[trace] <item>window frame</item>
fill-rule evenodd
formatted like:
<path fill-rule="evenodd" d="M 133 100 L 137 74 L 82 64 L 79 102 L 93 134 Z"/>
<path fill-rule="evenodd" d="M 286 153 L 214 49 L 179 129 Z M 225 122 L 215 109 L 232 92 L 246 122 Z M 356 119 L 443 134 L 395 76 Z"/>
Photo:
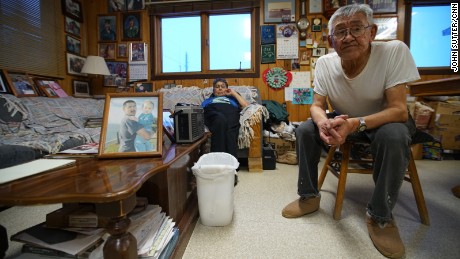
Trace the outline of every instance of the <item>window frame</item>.
<path fill-rule="evenodd" d="M 410 41 L 412 17 L 412 6 L 427 6 L 450 5 L 451 1 L 447 0 L 406 0 L 405 4 L 406 4 L 405 8 L 404 35 L 404 41 L 410 49 Z M 446 74 L 448 75 L 456 73 L 450 67 L 426 67 L 422 68 L 416 67 L 421 75 L 442 75 Z"/>
<path fill-rule="evenodd" d="M 204 79 L 217 77 L 234 78 L 256 78 L 260 76 L 260 54 L 257 48 L 260 46 L 259 28 L 260 20 L 259 7 L 234 10 L 228 10 L 208 11 L 167 14 L 158 14 L 150 16 L 151 30 L 151 64 L 154 64 L 151 68 L 151 77 L 155 80 Z M 239 71 L 235 69 L 217 70 L 210 70 L 210 54 L 209 47 L 207 43 L 209 39 L 209 15 L 244 14 L 251 14 L 251 60 L 252 68 Z M 201 71 L 193 72 L 174 72 L 162 73 L 162 55 L 161 32 L 161 18 L 167 18 L 184 17 L 198 15 L 201 17 L 201 58 Z"/>

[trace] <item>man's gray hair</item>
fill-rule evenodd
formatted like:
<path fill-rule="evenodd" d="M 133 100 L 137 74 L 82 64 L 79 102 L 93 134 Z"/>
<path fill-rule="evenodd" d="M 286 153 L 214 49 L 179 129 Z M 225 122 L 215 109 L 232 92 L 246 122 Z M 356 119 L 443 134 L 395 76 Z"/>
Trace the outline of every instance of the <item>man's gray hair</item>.
<path fill-rule="evenodd" d="M 373 17 L 373 11 L 368 4 L 353 4 L 349 5 L 348 5 L 341 7 L 334 12 L 328 23 L 329 34 L 332 35 L 333 30 L 332 32 L 333 27 L 332 27 L 336 20 L 340 17 L 350 17 L 358 13 L 362 13 L 367 17 L 367 21 L 368 21 L 370 25 L 374 24 Z"/>

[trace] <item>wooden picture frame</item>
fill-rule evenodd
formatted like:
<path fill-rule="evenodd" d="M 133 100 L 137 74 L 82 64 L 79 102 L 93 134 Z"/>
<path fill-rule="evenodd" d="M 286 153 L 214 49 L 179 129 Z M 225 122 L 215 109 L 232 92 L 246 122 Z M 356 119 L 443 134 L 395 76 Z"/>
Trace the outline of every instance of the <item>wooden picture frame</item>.
<path fill-rule="evenodd" d="M 311 14 L 319 14 L 323 12 L 323 5 L 322 1 L 324 0 L 310 0 L 309 2 L 309 6 L 308 13 Z"/>
<path fill-rule="evenodd" d="M 134 88 L 135 92 L 153 92 L 153 83 L 149 83 L 145 82 L 143 83 L 136 83 Z"/>
<path fill-rule="evenodd" d="M 87 74 L 85 73 L 81 73 L 81 71 L 83 67 L 85 62 L 86 62 L 86 58 L 81 56 L 75 55 L 70 53 L 66 53 L 67 73 L 69 74 L 83 76 L 87 76 Z"/>
<path fill-rule="evenodd" d="M 99 15 L 98 18 L 98 40 L 102 42 L 107 41 L 112 41 L 112 42 L 117 40 L 117 16 L 115 15 Z"/>
<path fill-rule="evenodd" d="M 90 88 L 89 81 L 87 80 L 78 80 L 74 79 L 72 80 L 73 96 L 76 97 L 84 97 L 89 98 L 91 97 L 90 92 Z"/>
<path fill-rule="evenodd" d="M 4 69 L 3 72 L 4 75 L 13 94 L 18 97 L 25 97 L 38 96 L 38 92 L 29 76 L 27 72 L 21 71 Z"/>
<path fill-rule="evenodd" d="M 318 57 L 322 56 L 326 54 L 326 48 L 324 47 L 318 47 L 313 49 L 312 50 L 312 56 L 314 57 Z"/>
<path fill-rule="evenodd" d="M 392 14 L 396 14 L 397 12 L 397 0 L 386 0 L 388 1 L 380 0 L 367 0 L 368 4 L 374 12 L 374 14 L 385 14 L 383 13 Z"/>
<path fill-rule="evenodd" d="M 116 75 L 122 78 L 127 78 L 128 64 L 128 62 L 112 61 L 106 61 L 108 68 L 111 75 Z"/>
<path fill-rule="evenodd" d="M 79 55 L 81 54 L 81 41 L 78 39 L 69 35 L 66 35 L 66 51 L 72 53 Z"/>
<path fill-rule="evenodd" d="M 108 8 L 109 12 L 123 12 L 127 10 L 126 5 L 126 4 L 125 0 L 108 0 Z"/>
<path fill-rule="evenodd" d="M 165 134 L 169 139 L 172 143 L 175 143 L 176 142 L 174 129 L 175 129 L 174 124 L 174 119 L 173 114 L 170 110 L 166 109 L 164 109 L 163 112 L 163 121 L 162 126 L 163 124 L 163 130 Z"/>
<path fill-rule="evenodd" d="M 104 58 L 105 59 L 115 59 L 116 57 L 116 43 L 102 43 L 98 44 L 98 55 Z"/>
<path fill-rule="evenodd" d="M 398 17 L 377 17 L 379 18 L 374 18 L 374 24 L 376 24 L 378 28 L 376 35 L 375 40 L 392 40 L 397 39 L 397 27 L 398 23 L 397 21 Z"/>
<path fill-rule="evenodd" d="M 0 93 L 11 93 L 9 86 L 8 88 L 8 83 L 4 74 L 2 70 L 0 68 Z"/>
<path fill-rule="evenodd" d="M 339 8 L 346 5 L 346 0 L 323 0 L 324 13 L 323 11 L 323 13 L 326 18 L 326 19 L 330 19 L 330 18 L 335 11 Z"/>
<path fill-rule="evenodd" d="M 61 4 L 63 13 L 64 15 L 72 18 L 80 22 L 84 22 L 83 21 L 82 7 L 80 1 L 76 0 L 61 0 Z"/>
<path fill-rule="evenodd" d="M 127 13 L 123 13 L 122 16 L 122 40 L 125 41 L 141 40 L 142 31 L 141 24 L 142 13 L 140 12 L 131 12 Z"/>
<path fill-rule="evenodd" d="M 33 80 L 37 88 L 39 89 L 43 96 L 49 97 L 52 98 L 59 98 L 58 94 L 55 92 L 53 88 L 52 89 L 47 81 L 51 79 L 45 78 L 33 78 Z"/>
<path fill-rule="evenodd" d="M 264 23 L 284 23 L 295 22 L 296 2 L 295 0 L 264 0 Z"/>
<path fill-rule="evenodd" d="M 100 142 L 98 156 L 99 158 L 142 157 L 162 156 L 163 133 L 162 120 L 163 120 L 162 95 L 158 93 L 108 93 L 106 96 Z M 142 113 L 142 108 L 144 103 L 152 109 Z"/>
<path fill-rule="evenodd" d="M 64 23 L 65 32 L 70 34 L 79 38 L 81 38 L 81 26 L 80 22 L 76 21 L 76 20 L 69 17 L 65 16 Z"/>
<path fill-rule="evenodd" d="M 143 0 L 126 0 L 126 8 L 128 11 L 143 10 L 145 7 L 145 1 Z"/>
<path fill-rule="evenodd" d="M 128 44 L 126 43 L 118 43 L 117 46 L 117 58 L 124 58 L 128 57 Z"/>

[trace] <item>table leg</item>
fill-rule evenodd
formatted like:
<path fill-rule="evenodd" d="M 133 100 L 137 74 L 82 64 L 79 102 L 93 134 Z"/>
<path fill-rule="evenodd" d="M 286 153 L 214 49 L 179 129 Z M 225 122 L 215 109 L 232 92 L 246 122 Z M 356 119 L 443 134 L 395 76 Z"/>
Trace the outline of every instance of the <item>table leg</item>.
<path fill-rule="evenodd" d="M 109 217 L 110 221 L 106 227 L 107 231 L 111 236 L 107 240 L 103 248 L 104 258 L 109 259 L 133 259 L 138 258 L 137 251 L 137 243 L 136 239 L 128 230 L 130 224 L 130 220 L 127 215 L 133 210 L 136 204 L 136 194 L 122 200 L 105 203 L 96 203 L 96 213 L 100 216 Z"/>

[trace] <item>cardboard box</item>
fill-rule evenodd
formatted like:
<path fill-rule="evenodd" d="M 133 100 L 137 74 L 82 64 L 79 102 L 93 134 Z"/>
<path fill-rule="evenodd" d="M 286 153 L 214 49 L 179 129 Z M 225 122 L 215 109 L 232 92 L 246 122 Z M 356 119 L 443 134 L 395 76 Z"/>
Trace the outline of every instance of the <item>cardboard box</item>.
<path fill-rule="evenodd" d="M 445 102 L 437 101 L 435 102 L 428 102 L 428 106 L 429 105 L 434 109 L 436 114 L 460 114 L 460 102 Z"/>
<path fill-rule="evenodd" d="M 436 114 L 435 118 L 435 122 L 434 126 L 445 127 L 447 127 L 460 128 L 460 113 L 459 115 L 455 114 Z"/>
<path fill-rule="evenodd" d="M 278 156 L 283 154 L 287 152 L 288 151 L 295 151 L 295 141 L 290 141 L 279 138 L 275 138 L 271 137 L 270 138 L 266 137 L 264 137 L 264 142 L 270 144 L 276 152 Z"/>
<path fill-rule="evenodd" d="M 427 102 L 428 105 L 434 109 L 434 116 L 431 116 L 429 127 L 432 128 L 437 125 L 436 124 L 436 120 L 440 114 L 449 115 L 460 115 L 460 102 L 448 102 L 437 101 L 433 102 Z M 453 126 L 448 126 L 451 127 Z"/>
<path fill-rule="evenodd" d="M 431 134 L 440 140 L 442 147 L 443 150 L 460 150 L 460 128 L 456 127 L 443 127 L 435 126 L 432 131 Z"/>

